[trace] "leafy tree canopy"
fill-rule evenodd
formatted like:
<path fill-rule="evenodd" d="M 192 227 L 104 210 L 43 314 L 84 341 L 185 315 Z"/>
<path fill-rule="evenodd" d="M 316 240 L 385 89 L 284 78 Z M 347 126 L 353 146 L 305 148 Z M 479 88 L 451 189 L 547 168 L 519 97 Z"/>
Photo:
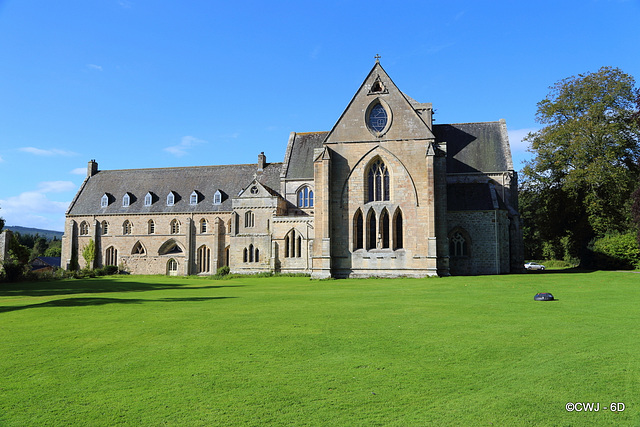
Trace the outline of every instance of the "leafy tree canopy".
<path fill-rule="evenodd" d="M 623 232 L 629 229 L 631 222 L 631 194 L 638 185 L 640 150 L 640 128 L 638 120 L 640 105 L 640 90 L 636 88 L 634 78 L 616 68 L 604 67 L 595 73 L 580 74 L 560 81 L 553 86 L 547 98 L 538 103 L 536 118 L 544 127 L 526 137 L 535 156 L 524 168 L 523 190 L 531 199 L 528 204 L 535 210 L 531 216 L 543 240 L 569 236 L 575 247 L 573 252 L 577 254 L 584 249 L 591 238 L 610 232 Z"/>

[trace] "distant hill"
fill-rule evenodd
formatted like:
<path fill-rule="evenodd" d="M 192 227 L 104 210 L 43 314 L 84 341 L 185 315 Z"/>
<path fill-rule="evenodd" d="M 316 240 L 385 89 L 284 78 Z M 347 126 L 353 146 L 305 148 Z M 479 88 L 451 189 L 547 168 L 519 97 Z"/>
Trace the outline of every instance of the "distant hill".
<path fill-rule="evenodd" d="M 37 234 L 42 237 L 51 240 L 55 237 L 60 240 L 63 235 L 63 232 L 33 228 L 24 227 L 18 226 L 5 226 L 4 228 L 12 231 L 17 232 L 23 235 L 29 234 L 33 235 Z"/>

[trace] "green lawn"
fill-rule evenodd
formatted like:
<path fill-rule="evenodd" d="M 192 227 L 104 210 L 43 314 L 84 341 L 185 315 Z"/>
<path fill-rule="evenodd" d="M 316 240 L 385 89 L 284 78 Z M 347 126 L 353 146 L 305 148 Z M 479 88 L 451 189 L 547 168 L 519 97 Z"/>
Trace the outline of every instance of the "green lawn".
<path fill-rule="evenodd" d="M 93 426 L 327 425 L 346 426 L 497 425 L 640 425 L 640 274 L 625 272 L 576 273 L 551 271 L 521 275 L 419 279 L 378 279 L 311 281 L 307 278 L 284 277 L 220 279 L 126 276 L 0 286 L 0 426 L 80 425 Z M 566 412 L 566 402 L 599 402 L 600 412 Z M 541 291 L 552 292 L 559 301 L 535 302 L 532 296 Z M 603 409 L 612 401 L 626 404 L 623 413 Z"/>

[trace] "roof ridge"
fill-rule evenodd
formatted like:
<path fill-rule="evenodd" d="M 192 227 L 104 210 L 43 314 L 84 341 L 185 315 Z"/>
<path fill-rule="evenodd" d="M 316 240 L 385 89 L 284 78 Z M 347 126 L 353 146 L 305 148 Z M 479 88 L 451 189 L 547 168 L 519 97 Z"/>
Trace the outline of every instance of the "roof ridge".
<path fill-rule="evenodd" d="M 246 164 L 237 164 L 215 165 L 188 166 L 165 167 L 155 168 L 142 168 L 120 169 L 115 169 L 99 170 L 99 172 L 112 172 L 135 171 L 147 171 L 170 170 L 194 169 L 203 168 L 233 167 L 246 166 L 253 166 L 257 167 L 257 163 L 250 163 Z M 268 162 L 266 166 L 275 165 L 280 165 L 284 162 Z"/>

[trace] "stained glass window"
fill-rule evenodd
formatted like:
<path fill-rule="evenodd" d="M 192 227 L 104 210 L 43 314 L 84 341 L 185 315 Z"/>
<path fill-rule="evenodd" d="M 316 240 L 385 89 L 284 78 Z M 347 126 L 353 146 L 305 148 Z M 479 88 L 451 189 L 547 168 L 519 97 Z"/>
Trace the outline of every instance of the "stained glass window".
<path fill-rule="evenodd" d="M 388 119 L 387 112 L 383 106 L 378 103 L 370 110 L 369 115 L 368 122 L 369 126 L 373 131 L 378 132 L 382 132 L 385 128 L 387 124 Z"/>

